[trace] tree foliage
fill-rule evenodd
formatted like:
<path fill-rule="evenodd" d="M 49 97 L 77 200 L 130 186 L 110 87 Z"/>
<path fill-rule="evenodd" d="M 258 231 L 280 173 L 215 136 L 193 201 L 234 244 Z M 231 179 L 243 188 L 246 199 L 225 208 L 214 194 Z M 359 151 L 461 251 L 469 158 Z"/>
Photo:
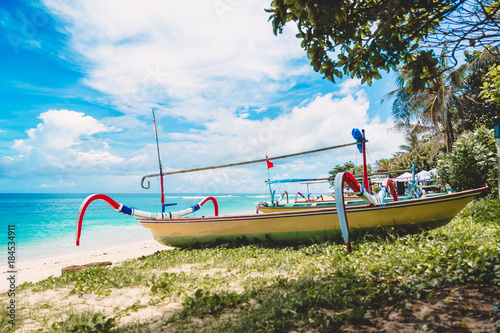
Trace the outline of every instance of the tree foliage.
<path fill-rule="evenodd" d="M 477 129 L 473 132 L 463 134 L 455 143 L 452 153 L 441 157 L 438 162 L 438 174 L 443 183 L 449 184 L 453 189 L 460 190 L 476 188 L 481 187 L 488 183 L 491 188 L 495 188 L 495 182 L 497 171 L 496 145 L 494 137 L 493 131 L 483 126 Z"/>
<path fill-rule="evenodd" d="M 487 128 L 492 128 L 494 121 L 494 117 L 500 114 L 500 75 L 497 79 L 498 81 L 497 92 L 499 101 L 495 102 L 489 100 L 490 94 L 483 96 L 480 91 L 489 90 L 493 91 L 488 83 L 485 90 L 485 80 L 494 79 L 492 78 L 500 73 L 490 73 L 490 69 L 496 66 L 500 66 L 500 56 L 497 50 L 492 50 L 488 48 L 481 52 L 477 51 L 471 53 L 465 52 L 466 62 L 467 60 L 468 71 L 465 83 L 460 92 L 460 111 L 463 122 L 462 126 L 465 131 L 472 131 L 484 124 Z"/>
<path fill-rule="evenodd" d="M 333 169 L 329 171 L 330 176 L 333 177 L 331 181 L 333 185 L 333 179 L 337 173 L 344 172 L 349 172 L 353 175 L 356 176 L 362 176 L 363 172 L 363 165 L 357 165 L 357 166 L 351 161 L 350 161 L 340 165 L 336 165 Z M 367 172 L 370 173 L 372 172 L 372 169 L 370 165 L 367 165 Z"/>
<path fill-rule="evenodd" d="M 499 65 L 490 67 L 488 72 L 485 76 L 485 80 L 481 89 L 481 97 L 485 98 L 487 102 L 497 104 L 494 106 L 498 108 L 498 104 L 500 104 L 500 63 Z"/>
<path fill-rule="evenodd" d="M 391 170 L 391 159 L 381 158 L 375 162 L 375 168 L 377 171 L 384 170 Z"/>
<path fill-rule="evenodd" d="M 432 142 L 427 142 L 421 143 L 417 146 L 410 152 L 400 153 L 395 154 L 391 159 L 391 170 L 398 170 L 411 169 L 416 162 L 417 165 L 417 170 L 431 170 L 436 166 L 437 162 L 431 160 L 430 155 L 431 157 Z"/>
<path fill-rule="evenodd" d="M 361 79 L 363 83 L 371 84 L 372 80 L 381 78 L 380 70 L 395 70 L 401 63 L 405 63 L 413 78 L 415 87 L 423 88 L 426 81 L 436 74 L 436 61 L 432 50 L 437 46 L 450 45 L 452 57 L 455 51 L 468 47 L 483 47 L 490 43 L 498 44 L 500 39 L 499 16 L 499 1 L 483 0 L 415 0 L 411 1 L 395 0 L 339 0 L 335 1 L 303 0 L 274 0 L 268 10 L 275 34 L 281 33 L 288 22 L 294 21 L 298 29 L 297 38 L 301 39 L 301 46 L 306 52 L 315 71 L 319 72 L 332 82 L 337 78 L 342 78 L 344 74 Z"/>
<path fill-rule="evenodd" d="M 435 153 L 433 150 L 435 145 L 433 141 L 426 138 L 422 141 L 412 142 L 411 137 L 407 137 L 406 140 L 409 145 L 400 146 L 404 151 L 393 154 L 393 156 L 387 159 L 382 158 L 382 159 L 376 161 L 377 169 L 385 169 L 390 171 L 397 170 L 405 170 L 412 169 L 413 165 L 416 164 L 417 172 L 423 170 L 431 170 L 437 166 L 437 161 L 435 158 L 431 158 Z M 391 173 L 392 177 L 399 175 Z M 442 146 L 440 149 L 444 149 Z"/>

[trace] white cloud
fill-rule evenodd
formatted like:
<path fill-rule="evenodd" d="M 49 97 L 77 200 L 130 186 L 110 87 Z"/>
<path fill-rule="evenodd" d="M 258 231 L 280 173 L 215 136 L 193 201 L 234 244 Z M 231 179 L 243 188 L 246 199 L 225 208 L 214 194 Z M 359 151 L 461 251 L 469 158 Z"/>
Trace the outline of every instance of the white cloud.
<path fill-rule="evenodd" d="M 84 116 L 84 113 L 66 110 L 50 110 L 41 114 L 38 118 L 42 120 L 42 123 L 38 124 L 36 128 L 33 128 L 26 131 L 29 137 L 27 140 L 15 140 L 15 147 L 20 151 L 29 152 L 37 146 L 51 147 L 51 149 L 58 150 L 71 147 L 82 143 L 83 138 L 92 136 L 97 133 L 115 131 L 113 127 L 108 127 L 100 123 L 95 119 L 89 116 Z"/>
<path fill-rule="evenodd" d="M 286 88 L 288 80 L 311 70 L 305 63 L 291 68 L 290 63 L 305 56 L 291 28 L 285 29 L 285 34 L 278 38 L 273 35 L 268 13 L 263 10 L 269 6 L 269 1 L 196 1 L 187 5 L 182 2 L 146 1 L 121 1 L 118 11 L 115 3 L 104 1 L 76 1 L 69 6 L 59 1 L 45 0 L 47 7 L 66 23 L 65 30 L 70 34 L 73 48 L 90 62 L 86 84 L 109 95 L 121 110 L 130 113 L 147 112 L 152 105 L 167 103 L 170 107 L 170 112 L 192 120 L 209 117 L 210 110 L 221 106 L 230 107 L 256 103 L 259 99 Z"/>
<path fill-rule="evenodd" d="M 76 184 L 72 182 L 70 183 L 65 183 L 62 181 L 60 181 L 54 184 L 43 184 L 38 187 L 43 188 L 61 188 L 74 187 L 75 185 Z"/>
<path fill-rule="evenodd" d="M 90 170 L 107 168 L 111 165 L 125 161 L 122 157 L 114 156 L 111 152 L 108 144 L 101 135 L 107 132 L 117 132 L 116 128 L 107 126 L 90 116 L 85 116 L 84 113 L 67 110 L 50 110 L 37 117 L 42 120 L 37 126 L 26 131 L 28 138 L 15 140 L 13 148 L 21 154 L 14 157 L 9 157 L 7 162 L 23 163 L 25 168 L 36 173 L 47 174 L 58 172 L 66 172 L 76 169 L 83 173 Z M 20 170 L 10 170 L 15 173 Z"/>
<path fill-rule="evenodd" d="M 389 121 L 382 123 L 379 118 L 369 119 L 367 114 L 369 104 L 364 94 L 356 92 L 355 96 L 349 95 L 335 98 L 333 94 L 319 95 L 315 99 L 273 119 L 251 120 L 225 110 L 214 115 L 214 119 L 206 122 L 204 129 L 194 130 L 189 133 L 170 133 L 168 142 L 165 137 L 160 137 L 161 152 L 164 172 L 254 160 L 264 158 L 266 154 L 271 157 L 353 142 L 350 131 L 355 127 L 366 129 L 369 146 L 368 152 L 371 164 L 381 157 L 389 157 L 398 147 L 402 139 L 400 135 L 388 130 L 393 124 Z M 45 188 L 61 187 L 65 184 L 78 184 L 74 187 L 88 186 L 89 180 L 84 184 L 77 183 L 76 179 L 91 179 L 91 174 L 115 175 L 105 181 L 100 177 L 98 188 L 102 188 L 103 184 L 113 187 L 115 183 L 124 191 L 138 191 L 140 176 L 151 173 L 157 173 L 156 145 L 152 143 L 145 144 L 142 148 L 132 151 L 114 149 L 112 137 L 120 134 L 115 128 L 105 125 L 102 121 L 75 111 L 61 110 L 51 110 L 40 115 L 41 123 L 27 131 L 29 138 L 16 141 L 15 146 L 20 155 L 3 157 L 1 164 L 4 173 L 23 175 L 30 172 L 53 177 L 51 182 L 44 181 Z M 218 193 L 227 192 L 262 192 L 267 174 L 267 167 L 263 164 L 243 166 L 236 168 L 172 176 L 166 178 L 167 189 L 186 192 Z M 288 159 L 274 161 L 276 167 L 271 169 L 272 177 L 287 178 L 325 177 L 333 166 L 350 160 L 355 161 L 357 152 L 354 146 Z M 125 143 L 133 141 L 134 137 L 129 137 Z M 358 153 L 357 160 L 361 164 L 361 157 Z M 151 142 L 154 137 L 151 130 Z"/>
<path fill-rule="evenodd" d="M 290 113 L 281 115 L 275 119 L 265 119 L 257 121 L 241 118 L 230 113 L 220 114 L 212 121 L 206 123 L 207 128 L 188 135 L 178 134 L 172 136 L 180 141 L 163 145 L 162 154 L 169 156 L 168 161 L 163 163 L 174 169 L 186 169 L 254 160 L 264 158 L 266 154 L 272 157 L 354 142 L 351 133 L 353 128 L 365 128 L 369 142 L 368 150 L 369 158 L 368 163 L 373 163 L 379 158 L 390 157 L 392 152 L 396 151 L 402 139 L 401 135 L 387 130 L 394 125 L 389 121 L 382 123 L 379 118 L 369 119 L 367 113 L 369 104 L 363 94 L 349 95 L 342 98 L 334 98 L 332 94 L 317 97 L 308 104 L 293 109 Z M 356 148 L 353 146 L 306 156 L 275 161 L 276 168 L 271 169 L 281 177 L 325 177 L 333 166 L 352 160 L 361 164 L 361 155 L 356 156 Z M 256 192 L 261 191 L 263 180 L 267 178 L 265 164 L 242 167 L 238 175 L 232 171 L 225 171 L 221 174 L 197 174 L 181 177 L 187 184 L 196 184 L 199 190 L 215 182 L 217 186 L 228 190 L 242 188 Z M 243 169 L 252 177 L 244 177 Z M 235 184 L 237 178 L 241 182 Z M 185 186 L 190 189 L 194 186 Z"/>
<path fill-rule="evenodd" d="M 339 92 L 340 95 L 347 95 L 359 91 L 359 87 L 361 86 L 361 80 L 359 79 L 347 79 L 342 83 L 341 88 Z"/>

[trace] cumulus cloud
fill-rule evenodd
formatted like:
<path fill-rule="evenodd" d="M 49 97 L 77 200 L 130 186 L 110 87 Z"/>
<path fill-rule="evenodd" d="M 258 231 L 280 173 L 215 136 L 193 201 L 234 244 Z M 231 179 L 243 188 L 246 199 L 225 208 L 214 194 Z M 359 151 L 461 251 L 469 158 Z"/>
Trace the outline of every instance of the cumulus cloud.
<path fill-rule="evenodd" d="M 296 107 L 289 113 L 283 114 L 274 119 L 251 120 L 228 113 L 217 114 L 214 120 L 206 123 L 207 129 L 199 131 L 187 137 L 179 134 L 179 138 L 191 138 L 193 145 L 214 145 L 209 149 L 203 149 L 207 152 L 205 157 L 202 149 L 196 150 L 203 155 L 199 160 L 207 160 L 208 156 L 218 154 L 211 148 L 222 147 L 236 147 L 225 152 L 221 152 L 220 159 L 228 159 L 238 157 L 262 158 L 265 153 L 275 155 L 298 152 L 352 142 L 351 129 L 355 127 L 363 127 L 373 136 L 373 145 L 380 144 L 383 148 L 379 151 L 388 151 L 397 145 L 394 139 L 399 135 L 386 131 L 392 124 L 388 122 L 382 124 L 378 118 L 370 120 L 367 114 L 369 103 L 364 96 L 356 97 L 350 95 L 340 98 L 334 98 L 331 93 L 317 97 L 307 105 Z M 375 131 L 384 133 L 375 135 Z M 383 145 L 380 140 L 384 140 Z"/>
<path fill-rule="evenodd" d="M 361 85 L 361 80 L 359 79 L 348 79 L 343 82 L 341 86 L 338 94 L 342 95 L 346 95 L 358 92 Z"/>
<path fill-rule="evenodd" d="M 14 141 L 13 148 L 20 154 L 13 157 L 7 156 L 3 158 L 2 163 L 23 165 L 26 171 L 32 172 L 36 174 L 50 174 L 78 170 L 83 173 L 87 170 L 93 170 L 100 168 L 107 168 L 111 165 L 125 161 L 122 157 L 113 155 L 110 151 L 109 145 L 104 138 L 98 136 L 108 132 L 115 132 L 119 130 L 104 124 L 90 116 L 85 116 L 84 113 L 64 109 L 62 110 L 50 110 L 39 115 L 40 122 L 37 126 L 26 131 L 28 138 Z M 14 174 L 21 171 L 14 168 L 9 171 Z"/>
<path fill-rule="evenodd" d="M 162 112 L 186 119 L 194 124 L 204 126 L 201 130 L 169 134 L 170 139 L 181 143 L 168 145 L 173 167 L 184 166 L 180 159 L 191 153 L 188 159 L 193 164 L 209 161 L 261 157 L 261 152 L 294 151 L 350 140 L 346 127 L 369 123 L 367 112 L 369 104 L 359 80 L 351 79 L 343 82 L 335 99 L 331 94 L 321 95 L 312 101 L 305 97 L 291 110 L 283 107 L 282 114 L 274 118 L 252 119 L 251 114 L 260 114 L 277 101 L 282 92 L 294 97 L 290 89 L 310 75 L 319 78 L 311 69 L 295 35 L 296 28 L 291 25 L 286 27 L 282 36 L 274 36 L 268 14 L 263 10 L 269 6 L 269 1 L 196 1 L 189 6 L 181 2 L 165 2 L 160 0 L 141 2 L 134 0 L 121 1 L 118 12 L 114 3 L 103 1 L 75 1 L 69 5 L 59 0 L 44 0 L 45 6 L 64 23 L 65 32 L 69 34 L 72 47 L 88 61 L 86 84 L 107 94 L 121 111 L 131 115 L 149 112 L 149 107 L 160 105 Z M 151 151 L 148 147 L 134 155 L 146 156 Z M 377 120 L 370 120 L 371 127 L 377 125 Z M 129 123 L 131 131 L 138 121 Z"/>
<path fill-rule="evenodd" d="M 43 188 L 53 188 L 70 187 L 74 187 L 75 185 L 76 184 L 72 182 L 70 183 L 65 183 L 62 181 L 57 182 L 59 183 L 53 184 L 43 184 L 38 186 L 38 187 Z"/>
<path fill-rule="evenodd" d="M 103 1 L 75 1 L 70 6 L 60 1 L 46 0 L 45 5 L 62 20 L 66 22 L 65 31 L 70 34 L 72 47 L 91 63 L 85 82 L 90 86 L 107 94 L 122 111 L 129 113 L 146 112 L 151 105 L 168 104 L 170 113 L 193 119 L 207 118 L 212 114 L 208 110 L 222 106 L 231 108 L 254 103 L 270 93 L 282 91 L 293 78 L 311 70 L 303 61 L 300 65 L 289 66 L 298 59 L 303 59 L 304 54 L 291 29 L 287 28 L 284 36 L 277 38 L 273 35 L 268 13 L 263 10 L 269 5 L 269 1 L 198 1 L 190 3 L 155 1 L 140 2 L 132 0 L 121 1 L 119 11 L 115 3 Z"/>
<path fill-rule="evenodd" d="M 50 147 L 55 150 L 59 150 L 81 144 L 83 138 L 92 136 L 97 133 L 114 131 L 115 129 L 104 125 L 95 119 L 89 116 L 84 116 L 84 113 L 66 110 L 50 110 L 41 114 L 38 118 L 42 120 L 42 123 L 38 124 L 36 128 L 33 128 L 26 131 L 30 139 L 25 140 L 21 139 L 15 141 L 15 148 L 22 152 L 31 152 L 36 146 L 41 147 Z"/>
<path fill-rule="evenodd" d="M 274 119 L 250 120 L 230 113 L 222 114 L 206 124 L 206 129 L 197 131 L 187 136 L 182 134 L 172 135 L 180 142 L 171 142 L 163 148 L 168 158 L 167 165 L 173 169 L 184 169 L 261 159 L 267 154 L 271 157 L 355 142 L 351 134 L 352 128 L 362 128 L 366 130 L 369 147 L 369 163 L 374 163 L 377 159 L 390 156 L 391 152 L 396 151 L 402 139 L 400 134 L 388 130 L 392 125 L 391 121 L 381 122 L 378 117 L 369 120 L 368 113 L 369 104 L 364 94 L 348 95 L 341 98 L 335 98 L 332 93 L 318 96 L 310 102 Z M 352 160 L 361 164 L 361 155 L 356 156 L 356 148 L 352 146 L 306 156 L 276 161 L 274 171 L 280 178 L 297 177 L 325 177 L 333 166 Z M 208 184 L 215 181 L 220 188 L 223 183 L 230 184 L 225 189 L 230 189 L 232 184 L 238 179 L 240 188 L 259 190 L 266 171 L 265 162 L 260 165 L 241 168 L 239 174 L 232 171 L 225 171 L 222 175 L 218 174 L 184 176 L 183 179 L 190 184 Z M 243 177 L 242 169 L 246 171 L 250 177 Z"/>
<path fill-rule="evenodd" d="M 369 119 L 368 114 L 369 104 L 364 94 L 359 94 L 337 97 L 331 94 L 319 95 L 311 101 L 273 119 L 249 120 L 228 111 L 215 114 L 213 120 L 206 122 L 203 129 L 193 130 L 189 133 L 169 133 L 168 138 L 160 137 L 161 152 L 165 172 L 177 170 L 240 162 L 264 158 L 266 154 L 272 157 L 353 142 L 351 135 L 352 128 L 357 127 L 366 129 L 369 142 L 369 163 L 381 157 L 387 157 L 398 148 L 401 139 L 399 134 L 387 130 L 393 125 L 389 121 L 381 123 L 379 118 Z M 140 187 L 138 175 L 157 172 L 156 147 L 152 142 L 135 151 L 117 151 L 108 141 L 110 136 L 118 134 L 119 130 L 80 112 L 65 110 L 50 110 L 40 115 L 41 122 L 34 128 L 27 130 L 27 139 L 16 140 L 14 146 L 20 155 L 3 157 L 1 162 L 2 170 L 8 170 L 12 176 L 18 169 L 54 177 L 54 182 L 42 184 L 43 188 L 62 187 L 74 183 L 65 177 L 75 173 L 85 176 L 99 173 L 129 175 L 136 177 L 130 183 L 134 191 Z M 261 192 L 267 172 L 267 167 L 263 164 L 174 176 L 167 178 L 168 188 L 188 192 L 216 193 L 241 191 Z M 336 150 L 283 160 L 276 160 L 272 171 L 275 178 L 325 177 L 333 166 L 356 158 L 356 148 L 349 147 Z"/>

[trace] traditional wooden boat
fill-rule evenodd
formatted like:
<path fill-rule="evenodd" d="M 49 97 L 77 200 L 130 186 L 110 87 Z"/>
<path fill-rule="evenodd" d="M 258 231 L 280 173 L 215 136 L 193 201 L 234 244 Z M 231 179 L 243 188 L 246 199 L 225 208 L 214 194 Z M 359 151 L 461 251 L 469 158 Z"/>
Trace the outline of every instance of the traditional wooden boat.
<path fill-rule="evenodd" d="M 307 242 L 336 239 L 342 234 L 338 211 L 334 208 L 263 214 L 228 216 L 200 217 L 181 217 L 182 214 L 164 213 L 151 213 L 141 212 L 117 203 L 109 197 L 102 195 L 95 195 L 87 198 L 82 205 L 77 220 L 77 231 L 76 236 L 78 245 L 80 239 L 84 210 L 92 200 L 99 199 L 104 200 L 119 212 L 140 217 L 138 221 L 145 227 L 150 229 L 155 240 L 166 245 L 178 247 L 188 247 L 196 244 L 216 241 L 235 242 L 243 240 L 250 241 L 261 241 L 270 239 L 278 241 L 297 242 Z M 389 227 L 407 227 L 411 226 L 436 227 L 446 224 L 476 196 L 487 187 L 434 197 L 410 200 L 388 202 L 382 207 L 367 205 L 359 205 L 347 206 L 345 210 L 348 221 L 348 229 L 369 230 L 382 226 Z M 203 200 L 200 206 L 209 201 L 216 203 L 214 198 Z M 182 212 L 187 214 L 197 208 L 193 207 Z"/>
<path fill-rule="evenodd" d="M 341 233 L 341 228 L 336 208 L 250 215 L 197 218 L 186 218 L 163 220 L 139 219 L 141 225 L 150 229 L 155 239 L 162 244 L 180 247 L 185 247 L 195 244 L 221 240 L 226 241 L 237 241 L 244 238 L 249 241 L 271 239 L 279 241 L 306 242 L 338 238 Z M 482 188 L 434 198 L 416 199 L 410 202 L 401 201 L 388 203 L 383 207 L 365 205 L 361 206 L 350 206 L 346 208 L 346 212 L 350 229 L 366 230 L 384 226 L 393 226 L 398 227 L 414 225 L 425 227 L 435 227 L 445 225 L 476 196 L 486 188 Z"/>
<path fill-rule="evenodd" d="M 297 242 L 306 242 L 335 239 L 341 234 L 350 252 L 350 229 L 368 230 L 382 226 L 406 227 L 411 226 L 434 227 L 446 224 L 476 196 L 487 188 L 482 188 L 434 197 L 403 201 L 397 201 L 397 196 L 392 182 L 388 182 L 384 191 L 390 190 L 394 198 L 394 202 L 383 202 L 383 195 L 375 196 L 367 192 L 367 178 L 364 179 L 364 187 L 360 185 L 352 175 L 344 172 L 336 175 L 335 182 L 335 196 L 338 200 L 335 208 L 312 209 L 264 214 L 225 216 L 218 216 L 218 204 L 214 197 L 208 197 L 188 209 L 172 212 L 165 212 L 163 184 L 163 174 L 158 150 L 160 174 L 144 176 L 140 184 L 144 187 L 144 178 L 160 176 L 161 186 L 162 212 L 154 213 L 142 211 L 118 203 L 107 195 L 95 194 L 87 197 L 81 204 L 76 220 L 76 244 L 79 245 L 84 214 L 88 206 L 95 200 L 103 200 L 119 212 L 137 217 L 142 226 L 150 229 L 154 238 L 162 244 L 178 247 L 186 247 L 201 243 L 221 241 L 262 241 L 270 239 L 278 241 Z M 360 197 L 368 204 L 344 206 L 344 185 L 348 185 Z M 215 211 L 214 217 L 183 217 L 196 211 L 209 201 L 213 203 Z M 365 140 L 363 136 L 356 138 L 357 143 L 331 147 L 296 154 L 279 156 L 274 159 L 353 145 Z M 216 168 L 267 161 L 266 159 L 212 167 Z M 201 168 L 168 173 L 171 174 L 210 169 Z"/>

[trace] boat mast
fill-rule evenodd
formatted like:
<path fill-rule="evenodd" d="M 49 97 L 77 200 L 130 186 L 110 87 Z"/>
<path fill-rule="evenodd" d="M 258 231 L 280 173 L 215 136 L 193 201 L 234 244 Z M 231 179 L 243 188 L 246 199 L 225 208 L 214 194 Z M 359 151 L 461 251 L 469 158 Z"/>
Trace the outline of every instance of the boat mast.
<path fill-rule="evenodd" d="M 370 191 L 369 187 L 368 178 L 367 168 L 366 159 L 366 149 L 365 145 L 366 141 L 365 136 L 365 131 L 366 130 L 362 129 L 362 136 L 363 138 L 361 142 L 362 144 L 363 164 L 363 186 L 367 189 L 365 190 Z"/>
<path fill-rule="evenodd" d="M 164 189 L 163 175 L 164 176 L 162 169 L 162 166 L 160 154 L 158 137 L 156 124 L 155 119 L 155 112 L 154 108 L 152 109 L 153 119 L 154 129 L 155 133 L 157 148 L 157 152 L 159 164 L 161 189 L 161 196 L 162 212 L 165 212 L 165 208 Z"/>

